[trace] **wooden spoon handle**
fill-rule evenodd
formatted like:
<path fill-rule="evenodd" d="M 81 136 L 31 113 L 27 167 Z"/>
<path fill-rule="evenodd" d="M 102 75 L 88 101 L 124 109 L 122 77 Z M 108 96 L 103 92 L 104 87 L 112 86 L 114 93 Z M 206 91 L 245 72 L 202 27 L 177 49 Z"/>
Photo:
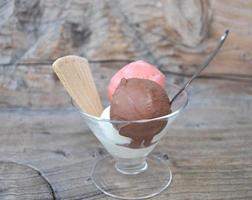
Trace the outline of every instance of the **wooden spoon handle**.
<path fill-rule="evenodd" d="M 56 60 L 53 64 L 53 69 L 69 94 L 73 99 L 82 111 L 95 116 L 100 116 L 103 109 L 99 95 L 97 91 L 96 87 L 87 59 L 81 57 L 69 55 L 69 56 L 62 57 Z"/>

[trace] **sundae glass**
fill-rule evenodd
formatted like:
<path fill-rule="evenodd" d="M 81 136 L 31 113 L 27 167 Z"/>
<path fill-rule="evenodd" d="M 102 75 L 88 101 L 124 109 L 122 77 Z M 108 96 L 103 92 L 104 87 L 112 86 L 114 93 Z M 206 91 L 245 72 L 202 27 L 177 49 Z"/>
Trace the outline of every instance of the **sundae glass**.
<path fill-rule="evenodd" d="M 108 89 L 108 96 L 111 103 L 103 110 L 99 96 L 86 59 L 75 56 L 69 56 L 56 60 L 53 65 L 54 70 L 70 95 L 74 99 L 73 103 L 93 133 L 110 154 L 98 160 L 92 170 L 91 177 L 96 187 L 106 194 L 113 197 L 123 199 L 142 199 L 152 197 L 160 193 L 170 185 L 172 178 L 172 173 L 168 163 L 157 157 L 150 154 L 164 136 L 169 133 L 169 128 L 171 124 L 186 106 L 188 102 L 188 96 L 186 90 L 187 86 L 204 70 L 215 56 L 222 46 L 229 32 L 227 29 L 214 50 L 186 83 L 181 87 L 167 83 L 165 76 L 154 66 L 143 61 L 132 62 L 124 67 L 115 74 L 110 81 Z"/>
<path fill-rule="evenodd" d="M 135 120 L 128 121 L 122 120 L 111 120 L 109 115 L 110 111 L 110 106 L 107 106 L 99 117 L 91 115 L 82 111 L 74 104 L 83 118 L 83 120 L 89 127 L 100 142 L 105 148 L 109 154 L 98 160 L 92 169 L 91 176 L 93 182 L 97 188 L 106 194 L 113 197 L 123 199 L 142 199 L 152 197 L 160 193 L 170 185 L 172 178 L 172 172 L 169 166 L 169 162 L 163 160 L 156 156 L 150 154 L 166 134 L 169 135 L 169 127 L 175 119 L 187 105 L 188 101 L 188 95 L 186 91 L 183 91 L 175 100 L 171 105 L 171 113 L 156 118 Z M 133 139 L 129 137 L 121 135 L 118 130 L 118 127 L 124 127 L 127 126 L 133 127 L 132 131 L 142 130 L 141 135 Z M 178 86 L 167 83 L 165 89 L 169 97 L 173 97 L 180 89 Z M 148 134 L 152 129 L 156 129 L 159 125 L 161 128 L 152 135 Z"/>

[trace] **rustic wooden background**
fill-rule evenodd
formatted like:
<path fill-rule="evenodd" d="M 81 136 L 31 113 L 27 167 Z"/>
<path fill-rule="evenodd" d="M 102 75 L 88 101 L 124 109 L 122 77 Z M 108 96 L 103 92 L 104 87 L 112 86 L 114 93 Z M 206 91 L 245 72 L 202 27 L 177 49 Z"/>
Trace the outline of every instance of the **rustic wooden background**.
<path fill-rule="evenodd" d="M 171 162 L 174 173 L 174 179 L 170 188 L 154 199 L 194 200 L 198 199 L 221 200 L 252 200 L 252 0 L 246 0 L 158 0 L 154 1 L 140 0 L 92 0 L 0 0 L 0 199 L 109 199 L 92 185 L 89 175 L 92 166 L 97 158 L 106 153 L 70 105 L 69 98 L 51 69 L 51 63 L 58 57 L 69 54 L 85 56 L 90 60 L 100 94 L 105 97 L 104 87 L 107 83 L 113 69 L 118 69 L 131 60 L 143 59 L 158 66 L 166 75 L 170 82 L 182 84 L 213 49 L 219 36 L 228 28 L 231 32 L 221 52 L 202 75 L 189 89 L 191 97 L 188 107 L 171 129 L 154 153 Z"/>

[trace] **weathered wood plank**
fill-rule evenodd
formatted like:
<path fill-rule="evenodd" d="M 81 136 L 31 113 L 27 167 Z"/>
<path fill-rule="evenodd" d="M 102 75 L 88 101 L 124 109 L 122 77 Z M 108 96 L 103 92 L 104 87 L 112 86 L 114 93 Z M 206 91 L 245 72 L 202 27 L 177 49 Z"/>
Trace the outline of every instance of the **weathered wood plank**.
<path fill-rule="evenodd" d="M 143 59 L 152 63 L 166 71 L 182 74 L 191 74 L 195 69 L 214 48 L 216 41 L 225 29 L 230 29 L 231 33 L 222 50 L 205 73 L 212 77 L 216 75 L 235 74 L 246 76 L 251 80 L 252 72 L 251 64 L 252 60 L 252 27 L 252 3 L 246 0 L 238 1 L 234 0 L 214 1 L 191 0 L 183 1 L 170 0 L 150 1 L 131 1 L 105 0 L 101 2 L 89 0 L 57 1 L 46 0 L 42 1 L 38 0 L 30 1 L 25 0 L 19 1 L 10 0 L 0 3 L 0 60 L 0 108 L 11 107 L 32 107 L 36 108 L 67 107 L 69 100 L 53 75 L 50 65 L 56 58 L 69 54 L 81 55 L 91 60 L 111 60 L 115 59 L 124 60 Z M 103 71 L 104 63 L 96 63 L 96 68 L 101 71 L 96 79 L 108 73 L 108 69 Z M 127 63 L 121 62 L 107 65 L 119 68 Z M 36 63 L 33 65 L 18 65 L 18 63 Z M 43 65 L 46 61 L 49 65 Z"/>
<path fill-rule="evenodd" d="M 63 1 L 10 1 L 0 2 L 0 56 L 1 60 L 0 73 L 0 161 L 15 162 L 32 165 L 46 176 L 55 192 L 57 199 L 85 199 L 89 200 L 100 199 L 110 199 L 95 188 L 91 181 L 89 174 L 96 159 L 106 153 L 76 112 L 71 108 L 69 99 L 61 85 L 52 73 L 50 63 L 57 57 L 68 54 L 76 54 L 85 56 L 92 60 L 92 68 L 99 91 L 104 98 L 106 94 L 105 87 L 114 71 L 133 59 L 143 59 L 153 63 L 165 72 L 169 81 L 181 84 L 213 49 L 217 39 L 227 27 L 232 31 L 222 50 L 204 74 L 190 88 L 191 99 L 188 108 L 171 128 L 154 153 L 171 162 L 175 178 L 170 188 L 154 199 L 193 200 L 197 199 L 218 200 L 252 200 L 252 124 L 252 105 L 251 30 L 252 6 L 251 1 L 226 0 L 222 1 L 177 1 L 173 0 L 161 1 L 97 1 L 85 0 Z M 5 170 L 23 170 L 28 177 L 28 181 L 18 180 L 24 174 L 10 173 L 15 180 L 10 188 L 15 195 L 6 195 L 5 185 L 0 184 L 0 198 L 13 199 L 51 199 L 53 194 L 47 184 L 36 171 L 27 169 L 22 165 L 14 164 L 14 168 L 0 167 L 0 183 L 11 181 Z M 120 60 L 115 63 L 110 60 Z"/>
<path fill-rule="evenodd" d="M 55 198 L 54 192 L 51 187 L 47 180 L 40 174 L 40 172 L 30 167 L 11 162 L 6 162 L 0 161 L 0 198 L 5 200 L 10 199 L 15 199 L 32 200 L 36 199 L 47 200 L 54 200 Z"/>
<path fill-rule="evenodd" d="M 189 106 L 173 125 L 154 153 L 159 156 L 168 157 L 173 169 L 174 177 L 171 187 L 153 199 L 196 200 L 194 199 L 223 200 L 234 199 L 238 200 L 251 199 L 252 175 L 252 137 L 251 133 L 252 127 L 252 116 L 251 112 L 252 104 L 252 90 L 249 83 L 244 83 L 221 80 L 216 81 L 199 79 L 190 88 L 191 99 Z M 49 111 L 23 110 L 8 112 L 1 112 L 0 116 L 2 123 L 0 127 L 0 160 L 16 161 L 34 166 L 38 169 L 47 177 L 55 192 L 57 199 L 86 199 L 90 200 L 97 199 L 111 199 L 98 191 L 92 183 L 89 174 L 96 159 L 105 153 L 102 147 L 79 117 L 75 111 L 69 109 L 58 111 Z"/>

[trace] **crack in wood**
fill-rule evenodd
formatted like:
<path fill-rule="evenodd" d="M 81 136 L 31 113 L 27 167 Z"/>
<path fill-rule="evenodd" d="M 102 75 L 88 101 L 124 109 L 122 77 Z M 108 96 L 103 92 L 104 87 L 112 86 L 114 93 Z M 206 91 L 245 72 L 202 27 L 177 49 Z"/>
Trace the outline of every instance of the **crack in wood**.
<path fill-rule="evenodd" d="M 217 73 L 213 74 L 209 73 L 207 74 L 199 75 L 198 78 L 205 79 L 218 79 L 223 80 L 238 81 L 251 82 L 252 80 L 252 75 L 246 74 L 239 74 L 221 73 Z M 42 62 L 22 63 L 23 62 L 17 63 L 4 63 L 0 64 L 0 67 L 16 66 L 20 66 L 24 65 L 29 66 L 37 66 L 35 65 L 41 66 L 46 65 L 50 65 L 54 62 L 51 60 L 49 61 Z M 98 64 L 107 63 L 127 63 L 132 62 L 137 59 L 128 60 L 126 59 L 111 59 L 107 60 L 89 60 L 90 63 Z M 177 72 L 169 70 L 163 70 L 162 68 L 159 70 L 166 74 L 171 74 L 176 76 L 185 77 L 190 77 L 193 75 L 191 74 L 190 74 L 182 72 Z"/>
<path fill-rule="evenodd" d="M 53 200 L 56 200 L 56 195 L 52 185 L 51 184 L 44 174 L 38 169 L 33 166 L 25 164 L 19 163 L 20 162 L 6 161 L 0 161 L 0 165 L 2 163 L 9 164 L 13 164 L 28 168 L 32 169 L 33 170 L 45 181 L 49 188 L 52 196 Z M 13 193 L 13 194 L 8 193 L 7 195 L 9 194 L 10 195 L 14 195 L 18 196 L 23 195 L 28 195 L 24 193 L 22 194 L 17 194 Z M 47 193 L 45 192 L 40 192 L 39 194 L 43 193 Z M 3 195 L 3 196 L 7 196 L 6 195 L 7 194 Z M 36 193 L 31 193 L 34 194 L 38 194 Z M 24 179 L 23 177 L 22 180 Z M 30 192 L 29 194 L 31 194 Z"/>
<path fill-rule="evenodd" d="M 225 80 L 234 81 L 243 82 L 247 82 L 252 83 L 252 75 L 236 74 L 202 74 L 204 75 L 200 75 L 196 78 L 203 79 L 210 79 Z M 185 77 L 190 77 L 194 74 L 189 74 L 176 72 L 172 71 L 164 70 L 160 70 L 165 74 L 171 74 L 176 76 Z"/>

